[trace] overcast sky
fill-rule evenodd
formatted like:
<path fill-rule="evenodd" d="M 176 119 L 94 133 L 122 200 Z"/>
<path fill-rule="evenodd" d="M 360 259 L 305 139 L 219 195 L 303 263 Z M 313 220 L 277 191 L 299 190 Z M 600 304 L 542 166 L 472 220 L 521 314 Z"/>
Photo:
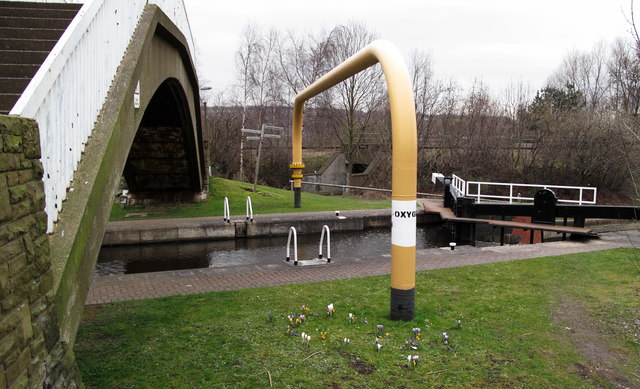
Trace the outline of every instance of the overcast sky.
<path fill-rule="evenodd" d="M 202 79 L 201 83 L 212 87 L 213 91 L 224 91 L 236 83 L 235 55 L 239 48 L 241 31 L 251 22 L 266 29 L 274 27 L 284 32 L 313 33 L 352 21 L 363 23 L 382 38 L 393 42 L 408 59 L 412 51 L 418 49 L 427 51 L 432 57 L 436 74 L 440 78 L 454 77 L 465 88 L 478 79 L 489 85 L 493 93 L 500 93 L 511 83 L 524 83 L 535 90 L 543 87 L 548 76 L 557 69 L 565 55 L 571 50 L 589 50 L 600 41 L 610 42 L 619 37 L 628 37 L 629 26 L 625 18 L 629 13 L 629 0 L 387 0 L 326 0 L 322 1 L 284 0 L 184 0 L 196 45 L 198 70 Z"/>

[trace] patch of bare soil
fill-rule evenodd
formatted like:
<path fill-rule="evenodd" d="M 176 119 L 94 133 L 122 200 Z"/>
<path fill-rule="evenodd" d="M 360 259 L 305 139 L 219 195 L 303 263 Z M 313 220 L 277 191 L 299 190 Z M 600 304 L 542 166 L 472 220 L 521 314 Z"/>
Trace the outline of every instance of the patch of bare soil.
<path fill-rule="evenodd" d="M 577 363 L 575 368 L 578 375 L 596 387 L 604 387 L 600 380 L 608 382 L 616 388 L 640 388 L 640 377 L 627 376 L 619 367 L 632 362 L 615 352 L 609 345 L 611 341 L 597 329 L 595 324 L 583 308 L 580 302 L 571 299 L 566 296 L 561 296 L 554 312 L 554 320 L 555 324 L 566 331 L 566 335 L 579 353 L 586 360 L 587 364 Z"/>
<path fill-rule="evenodd" d="M 90 306 L 85 306 L 82 313 L 81 321 L 84 322 L 89 323 L 95 321 L 98 315 L 102 312 L 103 308 L 103 306 L 99 305 L 94 305 Z"/>
<path fill-rule="evenodd" d="M 366 362 L 357 356 L 349 353 L 344 352 L 340 354 L 349 360 L 349 366 L 357 373 L 363 375 L 370 375 L 376 370 L 375 366 Z"/>

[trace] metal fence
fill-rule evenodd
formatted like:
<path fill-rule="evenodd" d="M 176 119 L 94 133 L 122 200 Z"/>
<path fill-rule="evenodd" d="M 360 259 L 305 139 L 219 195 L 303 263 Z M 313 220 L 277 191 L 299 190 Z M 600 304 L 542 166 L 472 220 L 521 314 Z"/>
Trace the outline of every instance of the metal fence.
<path fill-rule="evenodd" d="M 465 196 L 475 198 L 478 203 L 485 201 L 508 201 L 508 203 L 521 202 L 532 202 L 534 199 L 533 195 L 539 190 L 544 189 L 549 189 L 554 191 L 558 197 L 558 202 L 582 205 L 585 204 L 596 204 L 597 196 L 597 188 L 593 187 L 570 186 L 554 185 L 531 184 L 467 181 L 453 174 L 451 185 L 459 196 Z"/>

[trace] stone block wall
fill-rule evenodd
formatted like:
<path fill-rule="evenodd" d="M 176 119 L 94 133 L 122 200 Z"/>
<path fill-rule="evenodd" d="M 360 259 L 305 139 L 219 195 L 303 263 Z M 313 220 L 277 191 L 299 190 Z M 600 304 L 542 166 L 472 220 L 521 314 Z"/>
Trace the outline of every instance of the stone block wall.
<path fill-rule="evenodd" d="M 73 388 L 82 386 L 79 374 L 72 351 L 61 339 L 54 302 L 54 286 L 49 254 L 49 244 L 46 232 L 46 216 L 44 209 L 43 169 L 40 160 L 40 143 L 38 127 L 35 121 L 14 117 L 0 115 L 0 389 L 35 388 Z"/>

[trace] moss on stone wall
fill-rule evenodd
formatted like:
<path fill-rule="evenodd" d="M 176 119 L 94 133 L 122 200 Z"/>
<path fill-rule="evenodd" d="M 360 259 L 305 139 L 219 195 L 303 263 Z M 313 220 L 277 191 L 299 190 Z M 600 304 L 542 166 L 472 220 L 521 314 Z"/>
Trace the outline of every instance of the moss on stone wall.
<path fill-rule="evenodd" d="M 49 244 L 46 235 L 46 217 L 44 206 L 43 170 L 40 161 L 39 129 L 33 120 L 0 115 L 0 226 L 0 388 L 44 387 L 48 385 L 67 388 L 82 385 L 72 352 L 68 345 L 61 341 L 54 300 Z"/>

